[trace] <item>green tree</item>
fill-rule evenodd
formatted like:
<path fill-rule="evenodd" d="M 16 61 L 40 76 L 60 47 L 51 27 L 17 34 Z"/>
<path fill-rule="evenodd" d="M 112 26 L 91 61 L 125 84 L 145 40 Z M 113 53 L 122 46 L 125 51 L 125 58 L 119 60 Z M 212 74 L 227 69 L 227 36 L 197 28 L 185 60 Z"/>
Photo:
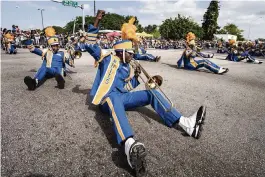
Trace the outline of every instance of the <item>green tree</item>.
<path fill-rule="evenodd" d="M 145 27 L 144 30 L 146 33 L 151 33 L 155 32 L 156 28 L 157 30 L 157 25 L 149 25 Z"/>
<path fill-rule="evenodd" d="M 154 35 L 152 36 L 157 39 L 161 37 L 161 35 L 158 29 L 157 28 L 150 34 Z"/>
<path fill-rule="evenodd" d="M 220 7 L 219 5 L 219 1 L 217 0 L 212 0 L 210 3 L 208 8 L 203 17 L 203 21 L 202 26 L 204 34 L 203 38 L 206 40 L 210 40 L 213 39 L 214 36 L 213 36 L 217 31 L 219 28 L 217 23 L 217 19 L 218 19 Z"/>
<path fill-rule="evenodd" d="M 124 23 L 128 23 L 129 19 L 134 16 L 123 16 L 118 14 L 112 13 L 107 13 L 101 21 L 99 26 L 101 30 L 107 29 L 112 30 L 121 30 L 121 28 Z M 79 16 L 75 18 L 76 27 L 76 31 L 82 29 L 82 18 L 83 17 Z M 74 21 L 71 21 L 66 24 L 65 29 L 68 32 L 72 33 L 74 25 Z M 94 22 L 95 17 L 91 16 L 86 16 L 85 19 L 85 25 L 93 24 Z M 143 31 L 143 27 L 140 24 L 137 18 L 136 16 L 135 25 L 137 28 L 137 32 L 141 32 Z M 88 30 L 86 29 L 85 29 L 86 31 Z"/>
<path fill-rule="evenodd" d="M 138 24 L 137 27 L 137 31 L 135 31 L 141 33 L 145 30 L 144 29 L 141 24 Z"/>
<path fill-rule="evenodd" d="M 60 34 L 65 33 L 65 29 L 59 26 L 53 26 L 54 30 L 55 28 L 56 34 Z"/>
<path fill-rule="evenodd" d="M 163 22 L 159 29 L 159 31 L 162 37 L 166 39 L 171 39 L 175 40 L 177 39 L 181 39 L 185 38 L 187 33 L 189 32 L 193 32 L 196 36 L 197 38 L 201 38 L 203 34 L 202 28 L 200 27 L 198 23 L 194 22 L 190 17 L 181 16 L 179 13 L 178 16 L 173 19 L 172 18 L 164 20 Z"/>
<path fill-rule="evenodd" d="M 244 31 L 244 30 L 239 29 L 238 26 L 234 25 L 236 24 L 229 23 L 228 24 L 224 26 L 221 30 L 218 31 L 219 34 L 228 34 L 235 35 L 237 36 L 237 40 L 241 40 L 240 41 L 244 40 L 244 38 L 242 34 Z"/>
<path fill-rule="evenodd" d="M 121 27 L 124 22 L 125 24 L 125 17 L 118 14 L 112 13 L 107 13 L 104 17 L 100 24 L 101 29 L 117 30 L 121 30 Z"/>

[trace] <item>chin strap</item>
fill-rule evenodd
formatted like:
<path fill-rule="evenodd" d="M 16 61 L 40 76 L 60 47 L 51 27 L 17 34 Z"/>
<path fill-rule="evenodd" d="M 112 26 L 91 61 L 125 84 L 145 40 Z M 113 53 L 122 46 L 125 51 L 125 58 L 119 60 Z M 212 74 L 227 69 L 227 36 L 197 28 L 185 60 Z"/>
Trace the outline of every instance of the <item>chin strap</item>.
<path fill-rule="evenodd" d="M 125 60 L 125 49 L 123 49 L 123 62 L 126 63 Z"/>

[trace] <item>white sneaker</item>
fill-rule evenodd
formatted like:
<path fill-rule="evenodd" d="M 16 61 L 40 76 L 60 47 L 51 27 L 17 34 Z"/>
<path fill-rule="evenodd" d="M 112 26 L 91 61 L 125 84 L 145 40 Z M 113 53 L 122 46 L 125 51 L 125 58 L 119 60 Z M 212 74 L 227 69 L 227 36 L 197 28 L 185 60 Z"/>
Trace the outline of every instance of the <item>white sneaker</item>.
<path fill-rule="evenodd" d="M 262 64 L 264 62 L 257 60 L 256 61 L 255 59 L 254 64 Z"/>
<path fill-rule="evenodd" d="M 218 72 L 218 74 L 223 74 L 228 72 L 230 70 L 227 68 L 223 68 L 221 67 Z"/>
<path fill-rule="evenodd" d="M 198 111 L 193 114 L 192 116 L 188 117 L 183 117 L 183 116 L 179 119 L 179 123 L 178 123 L 183 130 L 189 135 L 197 139 L 199 139 L 201 131 L 202 131 L 202 125 L 204 122 L 206 115 L 206 108 L 203 106 L 201 106 Z"/>

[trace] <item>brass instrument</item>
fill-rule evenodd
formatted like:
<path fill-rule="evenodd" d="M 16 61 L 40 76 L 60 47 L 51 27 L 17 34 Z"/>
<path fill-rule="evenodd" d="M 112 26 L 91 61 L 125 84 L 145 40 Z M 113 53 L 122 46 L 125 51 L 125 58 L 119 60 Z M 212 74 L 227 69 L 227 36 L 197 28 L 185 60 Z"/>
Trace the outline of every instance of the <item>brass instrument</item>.
<path fill-rule="evenodd" d="M 73 45 L 69 43 L 67 44 L 66 44 L 65 48 L 67 51 L 68 52 L 69 52 L 71 58 L 74 59 L 80 59 L 82 56 L 82 52 L 81 51 L 77 51 L 75 50 Z"/>
<path fill-rule="evenodd" d="M 137 60 L 133 59 L 132 59 L 130 63 L 134 70 L 136 70 L 136 68 L 140 68 L 141 72 L 146 76 L 147 79 L 146 82 L 140 74 L 139 76 L 141 79 L 145 84 L 147 90 L 151 90 L 150 91 L 158 101 L 159 103 L 163 108 L 166 112 L 172 111 L 171 110 L 173 106 L 173 104 L 172 102 L 166 95 L 162 90 L 160 87 L 161 86 L 163 82 L 163 78 L 159 75 L 156 75 L 151 77 L 147 72 L 140 64 Z M 164 98 L 166 98 L 170 104 L 170 108 L 169 109 L 164 105 L 159 97 L 154 93 L 153 89 L 158 89 L 164 96 Z"/>

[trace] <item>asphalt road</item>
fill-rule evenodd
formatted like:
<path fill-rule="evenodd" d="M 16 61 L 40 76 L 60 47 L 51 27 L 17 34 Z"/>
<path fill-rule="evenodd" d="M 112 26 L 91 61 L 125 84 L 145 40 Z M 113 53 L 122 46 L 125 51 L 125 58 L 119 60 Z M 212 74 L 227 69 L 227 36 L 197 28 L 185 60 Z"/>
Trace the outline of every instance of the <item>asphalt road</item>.
<path fill-rule="evenodd" d="M 141 108 L 128 112 L 128 118 L 135 132 L 137 139 L 144 143 L 147 149 L 148 176 L 193 177 L 242 176 L 246 177 L 265 176 L 265 64 L 258 65 L 241 62 L 235 63 L 224 60 L 225 55 L 216 55 L 212 61 L 224 67 L 229 67 L 230 71 L 224 75 L 218 75 L 203 71 L 189 71 L 176 68 L 175 64 L 181 54 L 182 50 L 152 50 L 150 53 L 162 55 L 160 63 L 140 62 L 150 74 L 159 74 L 164 78 L 163 89 L 172 100 L 179 111 L 186 116 L 190 116 L 203 104 L 207 106 L 207 119 L 201 139 L 197 140 L 183 135 L 180 130 L 171 129 L 163 125 L 153 110 L 149 107 Z M 76 68 L 71 69 L 70 77 L 66 77 L 66 87 L 63 91 L 55 88 L 57 82 L 53 79 L 48 79 L 41 87 L 34 91 L 28 91 L 23 81 L 25 75 L 34 76 L 35 71 L 41 66 L 41 58 L 21 48 L 17 55 L 1 54 L 1 103 L 2 111 L 1 115 L 2 145 L 2 176 L 11 177 L 51 177 L 132 176 L 133 174 L 127 164 L 125 157 L 120 152 L 116 143 L 109 118 L 89 103 L 87 94 L 92 86 L 96 71 L 93 65 L 93 58 L 84 52 L 81 59 L 76 61 Z M 143 83 L 139 89 L 144 89 Z"/>

